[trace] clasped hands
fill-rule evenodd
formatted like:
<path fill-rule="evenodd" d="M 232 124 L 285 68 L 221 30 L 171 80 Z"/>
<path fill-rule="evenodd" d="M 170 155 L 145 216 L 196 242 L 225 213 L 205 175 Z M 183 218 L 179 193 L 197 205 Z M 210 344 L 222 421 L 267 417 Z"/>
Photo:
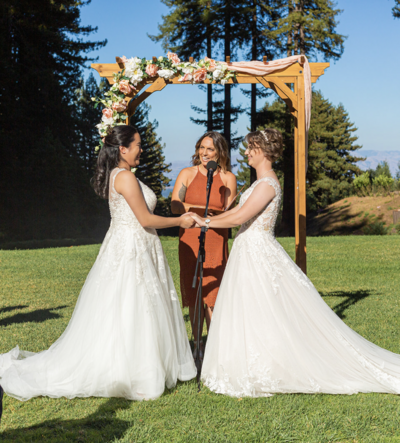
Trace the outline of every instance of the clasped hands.
<path fill-rule="evenodd" d="M 182 215 L 181 216 L 182 220 L 180 225 L 181 227 L 186 229 L 195 228 L 200 228 L 205 226 L 205 218 L 200 217 L 199 215 L 193 212 L 188 212 Z"/>

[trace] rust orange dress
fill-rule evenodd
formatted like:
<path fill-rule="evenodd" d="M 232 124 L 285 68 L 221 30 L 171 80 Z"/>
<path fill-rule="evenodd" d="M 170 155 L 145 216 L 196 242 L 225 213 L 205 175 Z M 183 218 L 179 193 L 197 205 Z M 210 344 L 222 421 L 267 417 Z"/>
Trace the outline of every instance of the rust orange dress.
<path fill-rule="evenodd" d="M 228 229 L 215 229 L 209 228 L 206 234 L 205 245 L 205 257 L 203 280 L 203 301 L 209 307 L 214 307 L 219 288 L 226 265 L 228 257 Z M 183 304 L 184 307 L 190 306 L 194 307 L 196 301 L 197 287 L 193 290 L 192 285 L 199 247 L 199 242 L 200 228 L 186 229 L 180 228 L 179 237 L 180 284 Z M 197 206 L 205 206 L 206 202 L 206 191 L 207 177 L 198 170 L 194 179 L 187 188 L 185 202 Z M 223 210 L 225 202 L 225 192 L 226 188 L 222 181 L 220 173 L 214 176 L 211 191 L 209 205 L 209 209 L 214 209 Z"/>

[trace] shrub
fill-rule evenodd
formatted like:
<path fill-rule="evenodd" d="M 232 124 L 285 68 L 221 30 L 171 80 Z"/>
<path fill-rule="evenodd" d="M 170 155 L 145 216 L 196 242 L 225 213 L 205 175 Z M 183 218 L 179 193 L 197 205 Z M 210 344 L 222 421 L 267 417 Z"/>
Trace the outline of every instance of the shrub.
<path fill-rule="evenodd" d="M 394 228 L 396 230 L 397 234 L 400 234 L 400 223 L 399 223 L 395 225 Z"/>
<path fill-rule="evenodd" d="M 354 179 L 353 184 L 356 189 L 360 190 L 370 185 L 370 177 L 369 172 L 366 172 L 362 174 Z"/>
<path fill-rule="evenodd" d="M 388 233 L 389 228 L 385 227 L 383 222 L 381 222 L 375 221 L 375 222 L 368 225 L 369 226 L 364 227 L 363 231 L 365 235 L 387 235 Z"/>
<path fill-rule="evenodd" d="M 393 185 L 394 181 L 394 179 L 385 175 L 379 175 L 373 179 L 373 185 L 378 186 L 378 187 L 381 186 L 386 189 L 387 189 Z"/>

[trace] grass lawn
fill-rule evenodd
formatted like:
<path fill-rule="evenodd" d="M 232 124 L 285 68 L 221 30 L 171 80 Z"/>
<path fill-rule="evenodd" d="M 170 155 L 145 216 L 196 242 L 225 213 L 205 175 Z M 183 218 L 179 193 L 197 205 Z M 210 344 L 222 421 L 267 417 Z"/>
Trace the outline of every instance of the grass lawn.
<path fill-rule="evenodd" d="M 380 394 L 360 394 L 351 396 L 317 395 L 281 395 L 260 399 L 235 399 L 214 394 L 204 387 L 199 395 L 195 380 L 179 385 L 155 401 L 134 402 L 121 399 L 60 399 L 38 398 L 23 403 L 5 396 L 3 421 L 0 427 L 0 442 L 202 442 L 400 442 L 400 396 Z M 347 324 L 369 340 L 396 353 L 400 353 L 400 236 L 386 236 L 315 237 L 308 239 L 308 262 L 309 276 L 326 301 L 342 318 Z M 48 348 L 60 335 L 68 323 L 78 294 L 99 250 L 99 245 L 62 248 L 13 251 L 0 251 L 0 354 L 18 344 L 22 350 L 38 351 Z M 163 244 L 179 291 L 178 239 L 164 238 Z M 280 241 L 293 258 L 294 252 L 294 240 L 286 238 Z"/>

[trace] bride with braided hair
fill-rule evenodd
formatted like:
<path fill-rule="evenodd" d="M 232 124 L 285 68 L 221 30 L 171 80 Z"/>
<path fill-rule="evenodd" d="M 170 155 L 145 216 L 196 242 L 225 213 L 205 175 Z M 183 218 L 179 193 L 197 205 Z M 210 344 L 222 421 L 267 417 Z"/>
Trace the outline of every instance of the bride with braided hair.
<path fill-rule="evenodd" d="M 189 214 L 178 218 L 164 218 L 153 214 L 157 200 L 153 191 L 137 179 L 130 169 L 139 165 L 142 150 L 140 136 L 136 128 L 128 126 L 116 126 L 106 138 L 99 154 L 93 184 L 95 191 L 99 196 L 109 200 L 111 223 L 96 260 L 88 276 L 77 301 L 71 320 L 61 337 L 47 350 L 35 354 L 15 348 L 6 354 L 0 355 L 0 383 L 5 393 L 20 400 L 26 400 L 37 396 L 62 397 L 122 397 L 133 400 L 154 399 L 162 395 L 166 386 L 171 389 L 178 380 L 186 381 L 197 375 L 178 298 L 167 261 L 155 229 L 176 226 L 188 228 L 195 224 Z"/>
<path fill-rule="evenodd" d="M 228 228 L 241 225 L 233 245 L 219 291 L 208 336 L 201 376 L 204 383 L 214 392 L 237 397 L 251 397 L 268 396 L 278 393 L 312 393 L 353 394 L 359 392 L 375 392 L 400 394 L 400 356 L 379 347 L 363 338 L 345 324 L 325 303 L 311 282 L 294 263 L 275 238 L 274 231 L 281 200 L 281 187 L 272 166 L 282 153 L 282 137 L 278 130 L 268 129 L 248 134 L 246 138 L 248 162 L 257 171 L 257 181 L 243 194 L 237 207 L 223 214 L 205 220 L 192 214 L 198 225 L 214 228 Z"/>

